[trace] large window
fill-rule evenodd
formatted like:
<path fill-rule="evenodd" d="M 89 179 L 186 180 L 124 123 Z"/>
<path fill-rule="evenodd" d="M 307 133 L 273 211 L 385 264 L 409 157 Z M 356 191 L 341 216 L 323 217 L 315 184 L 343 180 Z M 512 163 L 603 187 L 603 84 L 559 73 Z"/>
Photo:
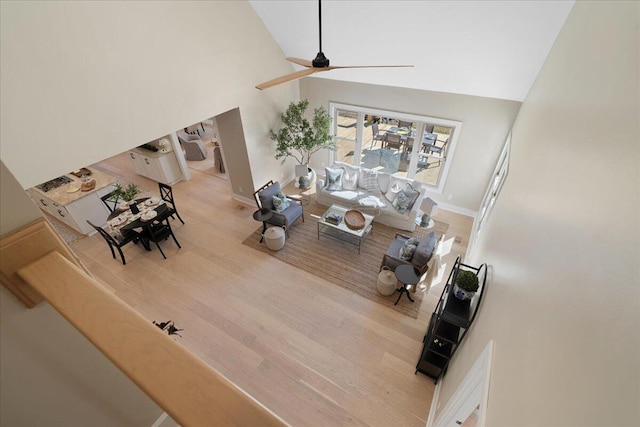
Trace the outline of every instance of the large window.
<path fill-rule="evenodd" d="M 415 179 L 425 184 L 434 192 L 442 192 L 462 123 L 448 120 L 376 109 L 331 103 L 330 108 L 334 125 L 334 133 L 337 143 L 337 150 L 332 154 L 334 159 L 368 168 Z"/>

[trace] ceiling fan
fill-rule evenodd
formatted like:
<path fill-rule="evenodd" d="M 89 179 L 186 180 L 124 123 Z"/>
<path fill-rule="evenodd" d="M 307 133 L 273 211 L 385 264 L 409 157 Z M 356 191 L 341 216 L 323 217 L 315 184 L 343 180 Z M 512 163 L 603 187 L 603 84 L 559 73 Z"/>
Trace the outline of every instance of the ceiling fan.
<path fill-rule="evenodd" d="M 257 89 L 262 90 L 284 83 L 296 80 L 312 74 L 336 69 L 359 68 L 386 68 L 413 67 L 413 65 L 371 65 L 349 66 L 329 66 L 330 61 L 325 56 L 322 50 L 322 37 L 321 14 L 321 0 L 318 0 L 319 18 L 319 51 L 314 59 L 310 61 L 298 58 L 287 57 L 286 60 L 295 64 L 302 66 L 307 68 L 271 80 L 256 86 Z"/>

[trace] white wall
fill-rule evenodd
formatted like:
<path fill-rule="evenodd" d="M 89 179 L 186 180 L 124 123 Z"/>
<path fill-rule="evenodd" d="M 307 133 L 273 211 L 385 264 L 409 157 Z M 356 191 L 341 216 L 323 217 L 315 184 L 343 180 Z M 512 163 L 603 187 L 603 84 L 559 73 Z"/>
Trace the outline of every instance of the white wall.
<path fill-rule="evenodd" d="M 477 211 L 504 142 L 521 104 L 516 101 L 511 101 L 462 95 L 338 81 L 315 78 L 306 78 L 300 82 L 300 97 L 309 99 L 310 103 L 309 111 L 323 104 L 327 108 L 330 101 L 347 104 L 401 112 L 459 121 L 463 123 L 449 174 L 442 194 L 429 194 L 437 203 L 445 203 L 471 211 Z M 313 165 L 318 169 L 318 159 L 323 155 L 317 155 L 313 160 Z"/>
<path fill-rule="evenodd" d="M 510 172 L 470 263 L 489 263 L 492 273 L 482 309 L 442 383 L 443 406 L 490 338 L 495 342 L 487 417 L 488 426 L 640 426 L 640 278 L 640 197 L 639 68 L 638 63 L 640 2 L 576 2 L 517 118 L 513 131 Z"/>
<path fill-rule="evenodd" d="M 1 2 L 0 7 L 0 82 L 2 94 L 0 108 L 0 155 L 7 167 L 25 188 L 111 156 L 179 129 L 237 107 L 241 107 L 247 148 L 251 165 L 260 163 L 260 171 L 253 174 L 257 182 L 279 177 L 281 166 L 273 157 L 273 146 L 268 137 L 268 130 L 278 125 L 278 112 L 284 110 L 290 101 L 298 100 L 298 85 L 294 83 L 263 91 L 255 89 L 255 85 L 293 70 L 251 6 L 245 1 L 174 2 L 156 1 L 134 2 Z M 244 195 L 250 198 L 253 189 L 247 188 Z"/>

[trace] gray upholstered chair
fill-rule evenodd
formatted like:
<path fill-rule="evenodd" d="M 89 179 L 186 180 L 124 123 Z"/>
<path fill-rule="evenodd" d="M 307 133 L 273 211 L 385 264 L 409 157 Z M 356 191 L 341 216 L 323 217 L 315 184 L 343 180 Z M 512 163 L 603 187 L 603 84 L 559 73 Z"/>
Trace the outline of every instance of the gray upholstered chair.
<path fill-rule="evenodd" d="M 300 217 L 304 223 L 303 207 L 300 200 L 290 199 L 290 205 L 284 211 L 279 212 L 275 209 L 273 201 L 273 196 L 277 196 L 281 192 L 281 188 L 279 182 L 270 180 L 269 182 L 254 192 L 254 196 L 258 209 L 270 209 L 272 212 L 272 216 L 269 220 L 265 221 L 270 224 L 283 227 L 287 236 L 291 225 Z"/>
<path fill-rule="evenodd" d="M 409 260 L 405 260 L 400 257 L 400 251 L 405 242 L 411 238 L 398 232 L 391 243 L 387 251 L 384 255 L 380 267 L 380 271 L 385 266 L 394 271 L 400 265 L 404 264 L 413 266 L 422 281 L 426 275 L 428 269 L 427 265 L 435 251 L 438 239 L 434 231 L 422 237 L 419 242 L 412 256 Z"/>
<path fill-rule="evenodd" d="M 206 148 L 204 144 L 199 135 L 189 134 L 183 131 L 178 131 L 177 134 L 179 140 L 185 151 L 186 160 L 195 161 L 203 160 L 207 157 L 207 153 Z"/>
<path fill-rule="evenodd" d="M 214 157 L 214 165 L 215 169 L 222 173 L 226 172 L 225 171 L 223 160 L 222 158 L 220 146 L 216 144 L 213 151 Z"/>

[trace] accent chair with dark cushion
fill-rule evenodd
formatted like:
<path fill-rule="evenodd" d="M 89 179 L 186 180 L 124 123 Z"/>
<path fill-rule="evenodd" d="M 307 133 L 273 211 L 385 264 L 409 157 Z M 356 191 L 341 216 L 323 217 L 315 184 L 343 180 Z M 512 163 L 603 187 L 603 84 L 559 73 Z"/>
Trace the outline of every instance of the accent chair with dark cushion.
<path fill-rule="evenodd" d="M 406 260 L 401 258 L 400 252 L 402 248 L 411 238 L 398 232 L 384 255 L 380 267 L 380 271 L 385 266 L 394 271 L 400 265 L 412 265 L 420 277 L 421 282 L 425 277 L 428 269 L 427 265 L 435 250 L 438 240 L 435 232 L 431 232 L 423 237 L 418 243 L 410 259 Z"/>
<path fill-rule="evenodd" d="M 254 196 L 258 209 L 266 208 L 272 211 L 272 217 L 266 222 L 272 225 L 283 227 L 287 236 L 291 225 L 300 217 L 304 223 L 303 207 L 300 200 L 289 199 L 289 206 L 285 209 L 279 212 L 274 205 L 273 198 L 282 192 L 279 182 L 270 180 L 269 182 L 254 192 Z"/>

